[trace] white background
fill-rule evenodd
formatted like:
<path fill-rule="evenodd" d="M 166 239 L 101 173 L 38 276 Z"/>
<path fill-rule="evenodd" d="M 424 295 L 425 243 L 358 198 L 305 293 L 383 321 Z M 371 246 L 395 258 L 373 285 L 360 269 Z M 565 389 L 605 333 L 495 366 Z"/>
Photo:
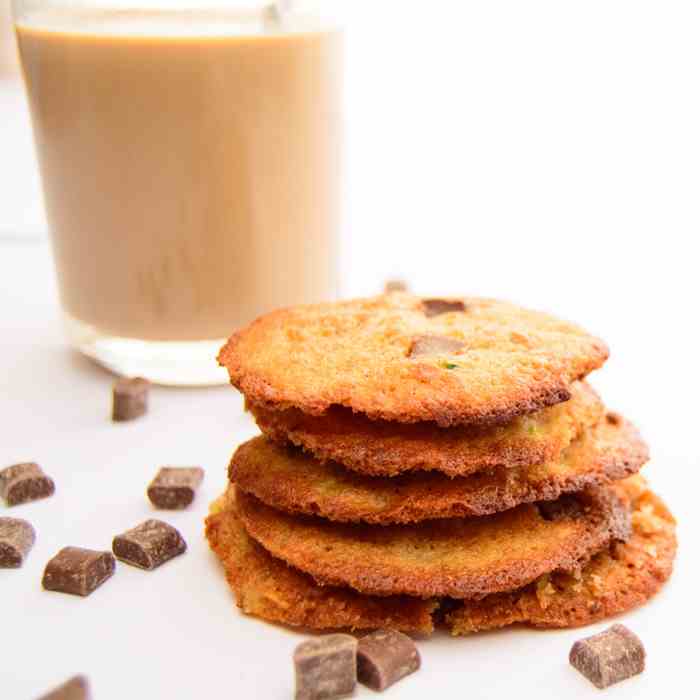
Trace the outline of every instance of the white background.
<path fill-rule="evenodd" d="M 654 460 L 646 472 L 679 517 L 681 547 L 675 579 L 655 602 L 624 618 L 647 642 L 650 663 L 644 676 L 605 692 L 615 698 L 693 697 L 698 690 L 692 671 L 697 620 L 699 451 L 698 446 L 698 233 L 700 229 L 700 11 L 694 2 L 597 1 L 357 2 L 350 5 L 347 84 L 348 161 L 343 262 L 345 295 L 374 293 L 388 276 L 404 276 L 423 293 L 454 292 L 501 296 L 578 321 L 609 341 L 613 357 L 593 379 L 609 405 L 636 421 L 651 444 Z M 225 464 L 234 445 L 254 432 L 233 390 L 156 390 L 152 415 L 142 422 L 116 427 L 108 421 L 109 376 L 63 348 L 29 128 L 22 95 L 12 78 L 0 79 L 0 441 L 0 465 L 28 458 L 40 460 L 58 481 L 57 497 L 6 513 L 33 520 L 40 540 L 21 572 L 0 572 L 0 698 L 31 698 L 72 671 L 89 671 L 98 698 L 291 697 L 290 654 L 300 635 L 241 617 L 200 534 L 207 503 L 223 488 Z M 426 669 L 387 693 L 387 697 L 464 696 L 480 698 L 598 697 L 566 664 L 567 649 L 580 632 L 542 633 L 515 631 L 456 640 L 439 637 L 421 644 Z M 191 543 L 188 555 L 149 575 L 120 565 L 117 577 L 86 601 L 39 591 L 43 564 L 65 543 L 107 548 L 112 536 L 152 514 L 142 494 L 159 463 L 200 463 L 208 469 L 204 488 L 193 510 L 170 517 Z"/>

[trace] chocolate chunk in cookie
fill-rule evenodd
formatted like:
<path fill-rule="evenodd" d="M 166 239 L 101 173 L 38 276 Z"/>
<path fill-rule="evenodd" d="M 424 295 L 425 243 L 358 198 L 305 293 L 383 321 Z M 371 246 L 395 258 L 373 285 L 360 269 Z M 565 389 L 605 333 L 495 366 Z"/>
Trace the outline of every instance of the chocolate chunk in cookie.
<path fill-rule="evenodd" d="M 543 501 L 536 504 L 541 516 L 546 520 L 551 521 L 580 517 L 583 512 L 583 504 L 573 495 L 565 495 L 555 501 Z"/>
<path fill-rule="evenodd" d="M 465 347 L 465 343 L 446 336 L 441 336 L 425 335 L 415 338 L 409 351 L 409 358 L 427 355 L 448 354 L 452 354 L 457 352 Z"/>
<path fill-rule="evenodd" d="M 426 315 L 425 299 L 404 292 L 356 300 L 292 307 L 269 313 L 232 335 L 217 357 L 248 402 L 279 409 L 295 408 L 317 417 L 335 406 L 342 406 L 371 419 L 405 423 L 432 421 L 443 427 L 458 425 L 500 425 L 571 398 L 570 385 L 602 365 L 609 353 L 604 343 L 576 326 L 548 315 L 490 299 L 474 298 L 449 299 L 450 306 L 429 304 Z M 409 349 L 422 335 L 450 338 L 455 344 L 432 352 L 455 353 L 458 341 L 468 355 L 455 371 L 445 371 L 432 363 L 416 362 Z M 415 353 L 422 349 L 422 342 L 414 348 Z"/>
<path fill-rule="evenodd" d="M 433 298 L 431 299 L 424 299 L 422 302 L 422 307 L 425 314 L 428 318 L 452 312 L 464 312 L 467 308 L 463 300 L 456 299 L 452 300 L 448 299 Z"/>

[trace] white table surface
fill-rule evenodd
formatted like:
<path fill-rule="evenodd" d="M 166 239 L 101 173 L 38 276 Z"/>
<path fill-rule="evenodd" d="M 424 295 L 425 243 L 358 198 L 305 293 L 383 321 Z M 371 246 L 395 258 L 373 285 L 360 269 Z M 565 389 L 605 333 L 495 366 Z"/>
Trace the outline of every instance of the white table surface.
<path fill-rule="evenodd" d="M 95 699 L 152 698 L 292 698 L 293 689 L 291 652 L 305 635 L 240 615 L 216 560 L 203 538 L 203 522 L 209 502 L 224 489 L 226 464 L 234 447 L 256 432 L 234 389 L 184 390 L 154 389 L 150 415 L 133 423 L 114 425 L 109 420 L 111 376 L 65 348 L 61 334 L 48 248 L 45 244 L 0 244 L 0 316 L 2 323 L 0 390 L 0 465 L 36 459 L 56 481 L 58 491 L 51 499 L 10 509 L 0 506 L 0 514 L 28 518 L 38 531 L 37 542 L 22 569 L 0 571 L 0 698 L 29 700 L 78 671 L 91 677 Z M 648 605 L 621 618 L 645 640 L 649 666 L 643 675 L 606 691 L 607 698 L 691 698 L 696 690 L 696 647 L 698 560 L 695 538 L 700 534 L 697 499 L 699 485 L 695 410 L 697 389 L 688 378 L 694 352 L 681 335 L 674 339 L 675 363 L 660 354 L 669 341 L 645 328 L 621 334 L 618 313 L 599 321 L 629 353 L 627 361 L 612 360 L 597 381 L 629 416 L 638 421 L 653 447 L 654 463 L 645 471 L 678 515 L 681 547 L 674 577 L 662 593 Z M 454 639 L 440 633 L 420 643 L 424 669 L 385 693 L 387 698 L 596 698 L 600 694 L 567 665 L 568 650 L 575 639 L 605 627 L 599 623 L 585 630 L 541 632 L 518 629 Z M 40 583 L 44 564 L 65 544 L 108 550 L 113 536 L 151 516 L 162 516 L 182 531 L 190 546 L 187 554 L 150 573 L 120 564 L 114 577 L 87 599 L 42 591 Z M 145 487 L 160 464 L 202 464 L 207 478 L 193 506 L 184 512 L 155 512 L 145 498 Z M 358 687 L 357 697 L 372 697 L 372 692 Z M 648 334 L 648 347 L 638 344 Z"/>
<path fill-rule="evenodd" d="M 553 2 L 434 3 L 427 13 L 423 3 L 348 3 L 367 8 L 359 23 L 363 31 L 348 62 L 348 182 L 343 261 L 345 294 L 373 293 L 387 275 L 405 275 L 422 294 L 469 293 L 507 298 L 578 321 L 609 341 L 613 357 L 593 379 L 608 404 L 636 422 L 652 447 L 653 461 L 645 471 L 679 518 L 680 551 L 675 576 L 655 601 L 622 619 L 644 638 L 649 654 L 646 674 L 605 691 L 607 698 L 697 698 L 696 652 L 700 463 L 698 432 L 698 278 L 697 269 L 699 122 L 697 3 Z M 97 698 L 291 698 L 291 651 L 303 635 L 241 616 L 201 533 L 207 505 L 225 486 L 225 467 L 234 446 L 256 432 L 233 390 L 154 390 L 151 414 L 134 424 L 114 425 L 109 421 L 110 375 L 64 348 L 48 251 L 38 240 L 46 230 L 26 104 L 17 80 L 0 84 L 0 465 L 35 458 L 56 479 L 58 491 L 53 499 L 0 512 L 30 519 L 39 538 L 22 571 L 0 571 L 0 700 L 30 700 L 74 672 L 88 673 Z M 602 695 L 567 666 L 568 647 L 583 631 L 545 632 L 515 630 L 452 640 L 440 634 L 421 643 L 425 669 L 386 693 L 387 698 L 596 698 Z M 39 581 L 46 561 L 64 544 L 108 549 L 113 535 L 154 514 L 143 493 L 159 464 L 203 464 L 208 473 L 193 509 L 166 517 L 182 531 L 191 546 L 188 554 L 149 574 L 120 564 L 117 575 L 87 600 L 42 592 Z"/>

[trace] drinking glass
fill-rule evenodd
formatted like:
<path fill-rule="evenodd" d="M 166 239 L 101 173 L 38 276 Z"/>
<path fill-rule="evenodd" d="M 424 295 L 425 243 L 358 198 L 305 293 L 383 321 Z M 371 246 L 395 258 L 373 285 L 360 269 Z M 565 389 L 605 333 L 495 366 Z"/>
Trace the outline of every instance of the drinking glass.
<path fill-rule="evenodd" d="M 70 345 L 117 373 L 172 385 L 210 385 L 227 381 L 214 359 L 227 336 L 260 314 L 278 307 L 333 298 L 336 293 L 340 177 L 342 36 L 337 20 L 323 3 L 226 0 L 14 0 L 14 24 L 31 112 L 62 309 Z"/>

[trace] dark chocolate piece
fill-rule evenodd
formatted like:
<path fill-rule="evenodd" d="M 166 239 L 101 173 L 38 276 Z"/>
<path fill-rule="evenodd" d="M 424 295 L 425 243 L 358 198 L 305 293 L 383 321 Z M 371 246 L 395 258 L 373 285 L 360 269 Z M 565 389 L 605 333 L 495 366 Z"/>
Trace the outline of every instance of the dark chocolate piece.
<path fill-rule="evenodd" d="M 91 697 L 88 680 L 85 676 L 75 676 L 60 686 L 39 698 L 39 700 L 90 700 Z"/>
<path fill-rule="evenodd" d="M 204 470 L 200 467 L 162 467 L 147 489 L 148 496 L 155 507 L 162 509 L 181 509 L 190 505 L 194 499 L 195 494 L 204 477 Z"/>
<path fill-rule="evenodd" d="M 55 485 L 52 479 L 46 475 L 38 464 L 30 462 L 10 466 L 0 471 L 0 493 L 9 507 L 48 497 L 55 493 Z"/>
<path fill-rule="evenodd" d="M 113 390 L 113 401 L 112 420 L 116 422 L 121 422 L 133 420 L 145 414 L 148 408 L 148 396 L 150 388 L 150 382 L 144 378 L 121 378 L 114 383 Z"/>
<path fill-rule="evenodd" d="M 82 596 L 88 596 L 103 583 L 112 576 L 115 570 L 115 560 L 111 552 L 97 551 L 74 547 L 65 547 L 52 559 L 48 563 L 45 569 L 42 584 L 46 590 L 55 591 Z"/>
<path fill-rule="evenodd" d="M 171 559 L 185 552 L 187 548 L 186 543 L 176 528 L 162 521 L 154 519 L 149 519 L 140 525 L 114 538 L 112 547 L 114 555 L 119 559 L 129 564 L 148 570 L 154 569 Z"/>
<path fill-rule="evenodd" d="M 607 423 L 616 426 L 622 424 L 622 418 L 619 414 L 612 412 L 606 413 L 606 419 Z"/>
<path fill-rule="evenodd" d="M 360 639 L 357 650 L 357 669 L 359 682 L 376 691 L 382 691 L 420 668 L 421 660 L 417 647 L 411 638 L 401 632 L 386 630 L 379 630 Z"/>
<path fill-rule="evenodd" d="M 22 519 L 8 518 L 2 517 L 0 521 L 0 568 L 18 568 L 22 566 L 24 559 L 35 543 L 35 531 L 30 523 Z"/>
<path fill-rule="evenodd" d="M 578 641 L 572 647 L 569 657 L 570 664 L 598 688 L 602 689 L 642 672 L 645 666 L 645 649 L 637 636 L 623 625 L 617 624 L 598 634 Z"/>
<path fill-rule="evenodd" d="M 296 686 L 296 700 L 320 700 L 343 697 L 353 693 L 357 680 L 357 640 L 348 634 L 331 634 L 312 639 L 297 646 L 294 655 Z"/>
<path fill-rule="evenodd" d="M 544 520 L 551 521 L 558 521 L 580 517 L 584 513 L 585 507 L 579 498 L 573 494 L 566 494 L 554 501 L 543 501 L 535 503 L 540 515 Z"/>
<path fill-rule="evenodd" d="M 465 347 L 465 343 L 461 341 L 445 336 L 439 336 L 425 335 L 417 337 L 414 341 L 409 352 L 410 358 L 426 355 L 443 354 L 451 354 L 457 352 Z"/>
<path fill-rule="evenodd" d="M 402 292 L 408 292 L 408 284 L 403 280 L 397 279 L 386 281 L 384 291 L 385 293 Z"/>
<path fill-rule="evenodd" d="M 466 307 L 463 301 L 459 300 L 454 300 L 434 298 L 432 299 L 424 299 L 422 302 L 423 311 L 428 318 L 451 312 L 462 312 L 466 311 Z"/>

